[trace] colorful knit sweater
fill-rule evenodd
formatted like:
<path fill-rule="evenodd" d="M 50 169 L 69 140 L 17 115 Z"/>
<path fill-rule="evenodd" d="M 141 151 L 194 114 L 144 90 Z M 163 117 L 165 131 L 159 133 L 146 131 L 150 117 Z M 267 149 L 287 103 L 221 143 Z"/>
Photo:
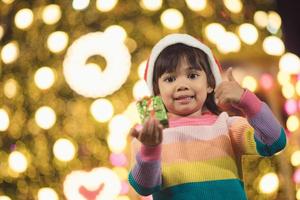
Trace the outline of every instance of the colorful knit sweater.
<path fill-rule="evenodd" d="M 218 116 L 211 114 L 204 114 L 198 118 L 182 118 L 174 120 L 169 119 L 170 127 L 163 130 L 163 143 L 157 146 L 152 147 L 141 145 L 136 139 L 132 142 L 136 152 L 135 157 L 135 163 L 129 174 L 129 182 L 138 194 L 146 196 L 152 194 L 154 200 L 242 200 L 247 199 L 242 181 L 241 164 L 241 156 L 247 154 L 255 154 L 263 156 L 271 156 L 285 147 L 286 143 L 286 138 L 284 130 L 276 119 L 267 105 L 261 101 L 250 91 L 246 90 L 237 106 L 245 113 L 246 118 L 237 116 L 230 117 L 225 111 Z"/>

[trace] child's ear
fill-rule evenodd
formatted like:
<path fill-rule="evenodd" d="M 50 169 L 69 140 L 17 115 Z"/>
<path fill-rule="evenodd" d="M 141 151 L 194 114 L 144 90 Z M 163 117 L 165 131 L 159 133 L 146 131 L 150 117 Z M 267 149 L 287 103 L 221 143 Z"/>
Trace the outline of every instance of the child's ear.
<path fill-rule="evenodd" d="M 213 92 L 213 88 L 209 86 L 207 89 L 207 93 L 212 93 Z"/>

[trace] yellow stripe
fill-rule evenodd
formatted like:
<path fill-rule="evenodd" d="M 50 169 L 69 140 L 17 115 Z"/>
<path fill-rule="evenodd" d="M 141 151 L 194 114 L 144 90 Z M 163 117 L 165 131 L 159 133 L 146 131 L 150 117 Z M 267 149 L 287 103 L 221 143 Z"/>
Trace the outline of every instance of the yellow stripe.
<path fill-rule="evenodd" d="M 180 163 L 168 165 L 162 162 L 163 186 L 164 187 L 168 187 L 184 183 L 193 182 L 198 182 L 216 180 L 224 179 L 239 178 L 237 170 L 236 165 L 233 159 L 229 157 L 225 157 L 203 162 L 196 162 Z"/>
<path fill-rule="evenodd" d="M 258 153 L 256 149 L 256 143 L 254 137 L 254 129 L 252 128 L 250 128 L 246 130 L 244 136 L 245 152 L 245 154 L 251 155 L 255 154 L 253 155 L 258 155 Z"/>

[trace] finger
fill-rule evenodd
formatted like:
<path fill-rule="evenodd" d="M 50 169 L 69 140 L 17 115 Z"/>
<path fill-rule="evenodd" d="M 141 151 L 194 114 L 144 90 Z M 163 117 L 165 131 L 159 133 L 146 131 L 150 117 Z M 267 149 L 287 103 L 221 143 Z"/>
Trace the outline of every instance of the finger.
<path fill-rule="evenodd" d="M 235 81 L 233 74 L 233 70 L 231 66 L 230 69 L 229 67 L 226 73 L 227 73 L 227 79 L 230 81 Z"/>
<path fill-rule="evenodd" d="M 137 126 L 139 125 L 137 125 L 133 126 L 130 130 L 129 135 L 133 137 L 138 138 L 139 134 L 139 132 Z"/>
<path fill-rule="evenodd" d="M 162 142 L 163 134 L 163 127 L 160 123 L 158 127 L 159 129 L 158 130 L 158 134 L 159 142 L 161 143 Z"/>

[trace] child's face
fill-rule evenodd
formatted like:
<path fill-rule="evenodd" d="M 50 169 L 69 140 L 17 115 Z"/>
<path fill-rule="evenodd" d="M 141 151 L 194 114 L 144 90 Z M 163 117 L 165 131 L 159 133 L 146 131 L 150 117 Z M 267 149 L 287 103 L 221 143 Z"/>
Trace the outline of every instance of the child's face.
<path fill-rule="evenodd" d="M 204 71 L 190 68 L 185 59 L 181 59 L 178 67 L 177 65 L 176 71 L 171 73 L 165 73 L 160 77 L 158 81 L 158 85 L 161 97 L 169 113 L 178 116 L 200 116 L 202 112 L 202 108 L 206 99 L 208 93 L 210 93 L 213 89 L 207 85 L 207 79 L 206 75 Z"/>

